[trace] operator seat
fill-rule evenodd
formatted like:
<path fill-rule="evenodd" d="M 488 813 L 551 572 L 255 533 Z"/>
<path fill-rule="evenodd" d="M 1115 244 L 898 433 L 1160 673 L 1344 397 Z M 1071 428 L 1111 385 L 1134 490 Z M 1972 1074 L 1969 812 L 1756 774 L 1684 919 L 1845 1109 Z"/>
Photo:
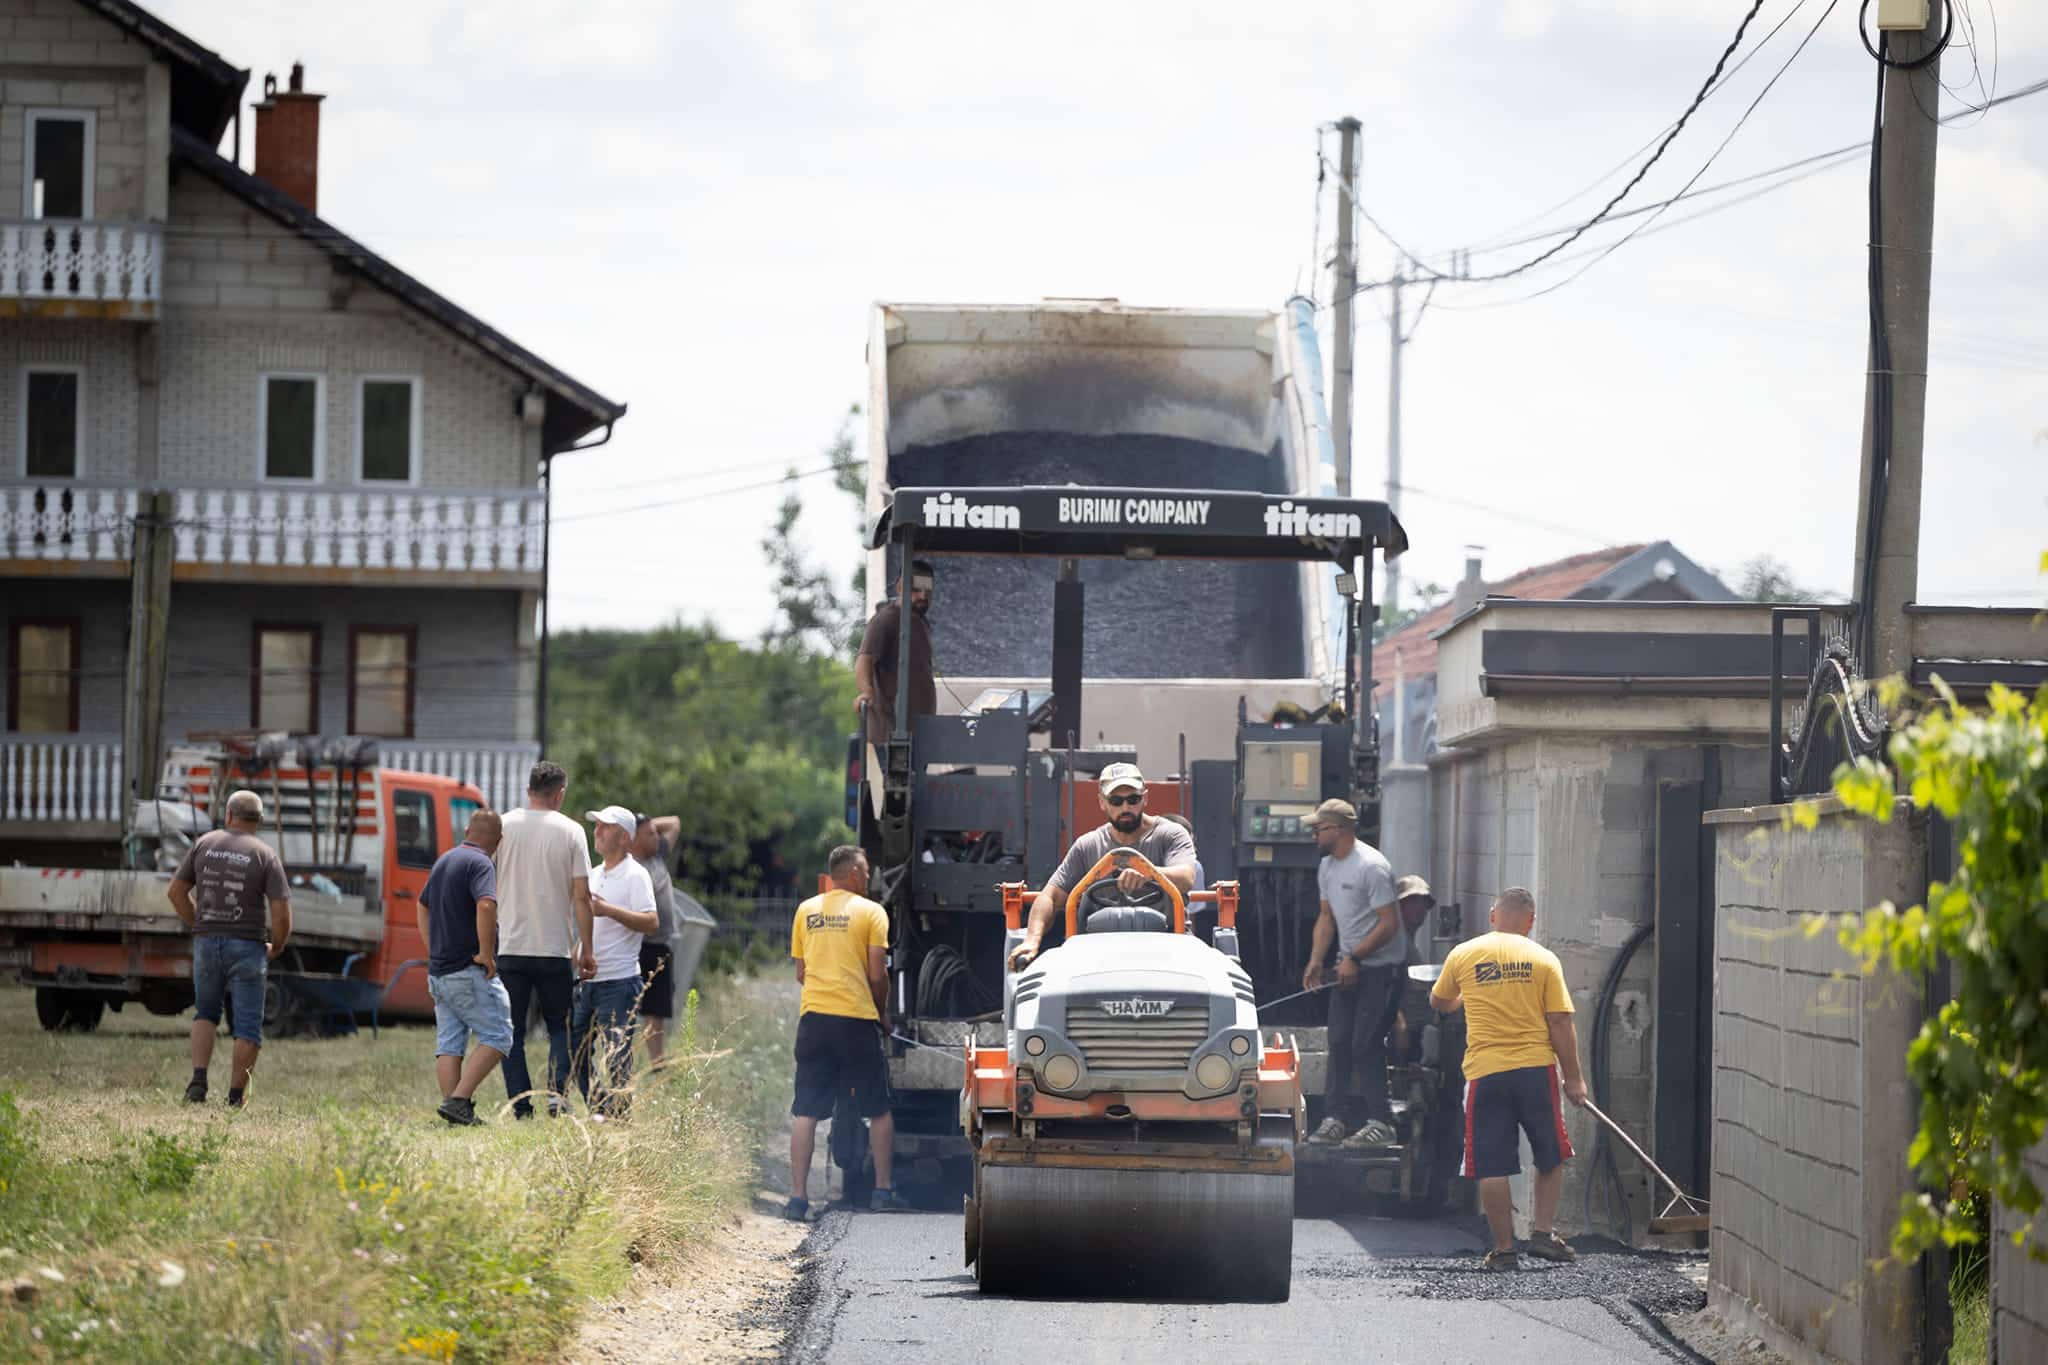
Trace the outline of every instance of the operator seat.
<path fill-rule="evenodd" d="M 1085 921 L 1084 932 L 1088 934 L 1130 932 L 1171 932 L 1171 924 L 1168 915 L 1155 908 L 1136 906 L 1119 906 L 1099 909 L 1092 912 Z"/>

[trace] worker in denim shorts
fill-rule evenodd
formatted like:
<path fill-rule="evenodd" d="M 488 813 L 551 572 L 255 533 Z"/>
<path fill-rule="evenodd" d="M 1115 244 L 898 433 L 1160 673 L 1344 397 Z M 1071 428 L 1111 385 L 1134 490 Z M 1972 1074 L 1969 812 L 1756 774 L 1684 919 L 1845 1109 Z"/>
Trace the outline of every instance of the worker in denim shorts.
<path fill-rule="evenodd" d="M 193 935 L 192 974 L 195 996 L 195 1016 L 190 1035 L 191 1078 L 184 1096 L 189 1103 L 204 1104 L 208 1091 L 208 1071 L 224 1007 L 228 1010 L 234 1043 L 228 1104 L 239 1109 L 259 1054 L 268 961 L 280 956 L 290 938 L 292 923 L 287 874 L 279 854 L 258 835 L 265 813 L 260 795 L 247 789 L 233 792 L 226 801 L 224 826 L 200 837 L 186 853 L 173 876 L 168 896 L 175 912 Z"/>
<path fill-rule="evenodd" d="M 444 1121 L 457 1126 L 481 1126 L 472 1101 L 475 1091 L 512 1049 L 513 1027 L 509 994 L 497 974 L 497 884 L 493 856 L 501 839 L 502 819 L 497 813 L 480 809 L 471 814 L 462 843 L 437 859 L 415 907 L 420 929 L 428 948 L 428 983 L 437 1016 L 436 1065 L 442 1100 L 437 1112 Z M 472 1033 L 477 1046 L 468 1048 Z"/>

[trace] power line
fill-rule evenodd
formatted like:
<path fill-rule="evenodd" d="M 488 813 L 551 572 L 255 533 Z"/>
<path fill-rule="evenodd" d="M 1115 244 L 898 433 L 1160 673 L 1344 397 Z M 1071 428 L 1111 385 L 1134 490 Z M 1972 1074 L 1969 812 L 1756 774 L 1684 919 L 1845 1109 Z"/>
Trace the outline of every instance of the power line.
<path fill-rule="evenodd" d="M 1754 0 L 1731 39 L 1693 99 L 1634 175 L 1599 211 L 1572 230 L 1563 240 L 1512 269 L 1475 276 L 1442 274 L 1410 252 L 1359 204 L 1358 212 L 1390 244 L 1428 277 L 1471 283 L 1499 282 L 1534 269 L 1601 223 L 1648 174 L 1707 98 L 1761 7 L 1764 0 Z M 1354 186 L 1352 199 L 1357 202 Z"/>

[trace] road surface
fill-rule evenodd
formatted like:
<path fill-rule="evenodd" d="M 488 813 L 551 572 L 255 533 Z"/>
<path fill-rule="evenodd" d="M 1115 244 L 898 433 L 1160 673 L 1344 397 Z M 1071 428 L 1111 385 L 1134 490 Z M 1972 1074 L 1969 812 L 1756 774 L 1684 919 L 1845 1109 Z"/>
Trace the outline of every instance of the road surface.
<path fill-rule="evenodd" d="M 1571 1268 L 1540 1265 L 1510 1274 L 1481 1269 L 1482 1240 L 1466 1225 L 1353 1217 L 1296 1220 L 1291 1301 L 1275 1305 L 1008 1299 L 982 1296 L 962 1264 L 959 1214 L 853 1214 L 840 1210 L 825 1215 L 805 1244 L 812 1261 L 798 1287 L 800 1310 L 786 1348 L 793 1361 L 851 1365 L 1014 1360 L 1049 1365 L 1146 1361 L 1261 1361 L 1513 1362 L 1517 1365 L 1604 1365 L 1701 1360 L 1663 1335 L 1645 1308 L 1682 1313 L 1698 1307 L 1698 1261 L 1585 1249 Z"/>

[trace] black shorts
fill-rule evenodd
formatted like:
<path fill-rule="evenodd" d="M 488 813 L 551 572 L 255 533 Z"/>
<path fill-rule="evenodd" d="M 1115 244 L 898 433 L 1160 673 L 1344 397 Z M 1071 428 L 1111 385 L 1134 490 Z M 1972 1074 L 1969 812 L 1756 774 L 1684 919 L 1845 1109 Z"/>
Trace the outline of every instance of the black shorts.
<path fill-rule="evenodd" d="M 1517 1175 L 1520 1169 L 1517 1130 L 1528 1135 L 1536 1170 L 1546 1173 L 1574 1155 L 1563 1120 L 1556 1067 L 1545 1066 L 1514 1069 L 1468 1081 L 1465 1098 L 1466 1153 L 1461 1174 L 1467 1178 L 1484 1179 Z"/>
<path fill-rule="evenodd" d="M 639 959 L 640 972 L 644 985 L 640 999 L 639 1011 L 642 1016 L 668 1019 L 673 1017 L 675 1000 L 673 954 L 671 948 L 642 942 Z"/>
<path fill-rule="evenodd" d="M 801 1014 L 795 1041 L 795 1092 L 791 1112 L 793 1116 L 817 1119 L 831 1119 L 841 1095 L 849 1095 L 860 1118 L 874 1118 L 888 1112 L 891 1097 L 881 1028 L 877 1021 L 820 1013 Z"/>

